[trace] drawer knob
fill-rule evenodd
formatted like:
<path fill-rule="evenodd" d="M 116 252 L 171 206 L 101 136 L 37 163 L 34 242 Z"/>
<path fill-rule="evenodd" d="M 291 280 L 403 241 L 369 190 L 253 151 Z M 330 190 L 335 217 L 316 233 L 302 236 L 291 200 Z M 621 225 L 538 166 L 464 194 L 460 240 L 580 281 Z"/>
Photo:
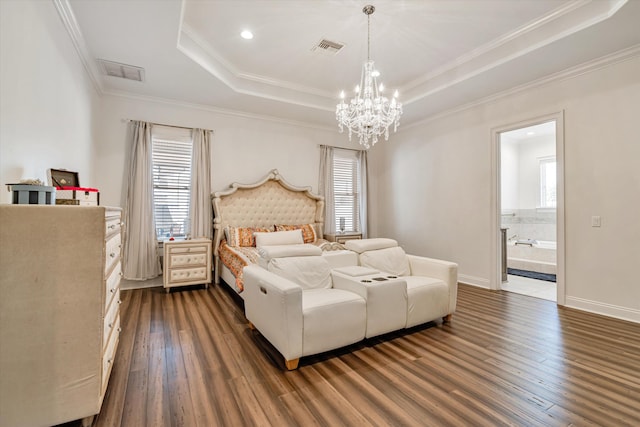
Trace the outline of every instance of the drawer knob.
<path fill-rule="evenodd" d="M 108 326 L 110 328 L 114 327 L 113 326 L 113 323 L 109 323 Z"/>
<path fill-rule="evenodd" d="M 123 330 L 122 329 L 120 326 L 117 330 L 118 334 L 119 333 Z"/>
<path fill-rule="evenodd" d="M 115 258 L 116 254 L 117 253 L 112 252 L 111 254 L 110 252 L 110 256 L 111 258 Z"/>
<path fill-rule="evenodd" d="M 115 230 L 116 225 L 114 224 L 110 225 L 109 228 L 113 230 L 114 228 Z"/>
<path fill-rule="evenodd" d="M 119 300 L 118 299 L 117 304 L 121 304 L 121 302 L 123 301 Z"/>
<path fill-rule="evenodd" d="M 110 289 L 110 293 L 113 293 L 111 294 L 115 293 L 115 288 L 111 288 L 113 289 Z"/>

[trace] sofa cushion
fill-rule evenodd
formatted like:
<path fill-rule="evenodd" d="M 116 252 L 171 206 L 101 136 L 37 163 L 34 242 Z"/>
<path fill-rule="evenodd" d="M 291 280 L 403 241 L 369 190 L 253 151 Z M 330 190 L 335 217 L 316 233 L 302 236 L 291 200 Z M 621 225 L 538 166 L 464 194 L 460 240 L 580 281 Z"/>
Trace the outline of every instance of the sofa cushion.
<path fill-rule="evenodd" d="M 321 256 L 302 256 L 298 257 L 272 258 L 267 265 L 267 269 L 277 275 L 290 280 L 299 285 L 304 289 L 319 289 L 323 288 L 327 289 L 332 287 L 331 270 L 329 263 Z"/>
<path fill-rule="evenodd" d="M 404 250 L 400 247 L 396 246 L 383 249 L 366 251 L 360 254 L 360 264 L 365 267 L 369 267 L 398 276 L 406 276 L 410 275 L 410 267 L 408 259 Z"/>
<path fill-rule="evenodd" d="M 433 278 L 421 276 L 410 276 L 402 278 L 406 280 L 407 286 L 408 303 L 407 312 L 407 328 L 412 327 L 439 318 L 443 317 L 450 313 L 449 308 L 449 289 L 445 282 L 441 280 Z"/>
<path fill-rule="evenodd" d="M 357 253 L 362 253 L 367 251 L 383 249 L 398 246 L 397 241 L 392 239 L 386 238 L 373 238 L 369 239 L 355 239 L 346 241 L 344 245 L 347 249 L 351 250 Z"/>
<path fill-rule="evenodd" d="M 302 292 L 302 307 L 304 319 L 303 332 L 303 356 L 315 354 L 341 347 L 358 342 L 365 338 L 366 326 L 366 303 L 364 299 L 355 293 L 338 289 L 313 289 Z"/>

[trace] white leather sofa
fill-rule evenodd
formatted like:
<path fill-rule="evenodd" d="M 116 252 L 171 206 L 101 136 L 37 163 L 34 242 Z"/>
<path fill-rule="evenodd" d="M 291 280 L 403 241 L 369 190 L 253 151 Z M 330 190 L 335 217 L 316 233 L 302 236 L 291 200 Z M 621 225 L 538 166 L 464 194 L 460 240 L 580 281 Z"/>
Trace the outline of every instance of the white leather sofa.
<path fill-rule="evenodd" d="M 287 369 L 292 370 L 297 368 L 300 357 L 316 354 L 355 343 L 365 339 L 366 323 L 366 301 L 356 293 L 334 287 L 332 281 L 330 264 L 321 254 L 319 247 L 316 252 L 305 244 L 305 249 L 300 248 L 304 255 L 298 256 L 301 252 L 292 247 L 261 247 L 261 265 L 252 265 L 244 268 L 244 301 L 246 318 L 284 357 Z"/>
<path fill-rule="evenodd" d="M 457 263 L 406 254 L 402 248 L 398 246 L 397 241 L 385 238 L 376 238 L 372 239 L 350 240 L 345 243 L 346 248 L 359 254 L 359 265 L 374 269 L 405 279 L 407 286 L 407 317 L 405 327 L 408 328 L 441 318 L 445 321 L 450 321 L 452 315 L 455 311 L 457 298 Z"/>
<path fill-rule="evenodd" d="M 262 247 L 259 265 L 244 267 L 244 293 L 245 315 L 251 326 L 259 331 L 284 357 L 287 370 L 296 369 L 300 358 L 349 345 L 370 337 L 440 319 L 448 321 L 455 310 L 457 289 L 457 264 L 450 262 L 408 255 L 391 239 L 368 239 L 348 242 L 347 248 L 357 253 L 360 266 L 334 267 L 323 257 L 320 249 L 309 245 L 295 245 Z"/>

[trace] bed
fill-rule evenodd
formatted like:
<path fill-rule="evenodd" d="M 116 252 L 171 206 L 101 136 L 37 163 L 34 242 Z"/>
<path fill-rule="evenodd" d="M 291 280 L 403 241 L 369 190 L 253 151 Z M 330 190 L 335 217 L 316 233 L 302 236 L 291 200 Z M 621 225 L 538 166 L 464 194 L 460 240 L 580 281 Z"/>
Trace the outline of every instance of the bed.
<path fill-rule="evenodd" d="M 254 232 L 266 232 L 302 229 L 305 243 L 319 246 L 333 267 L 357 264 L 357 255 L 344 249 L 340 244 L 323 240 L 324 218 L 324 198 L 312 193 L 310 187 L 301 187 L 289 184 L 275 168 L 269 172 L 264 179 L 252 184 L 232 183 L 227 190 L 212 193 L 214 237 L 214 283 L 220 283 L 220 279 L 241 295 L 243 289 L 242 272 L 244 266 L 258 262 L 258 255 L 254 240 Z"/>

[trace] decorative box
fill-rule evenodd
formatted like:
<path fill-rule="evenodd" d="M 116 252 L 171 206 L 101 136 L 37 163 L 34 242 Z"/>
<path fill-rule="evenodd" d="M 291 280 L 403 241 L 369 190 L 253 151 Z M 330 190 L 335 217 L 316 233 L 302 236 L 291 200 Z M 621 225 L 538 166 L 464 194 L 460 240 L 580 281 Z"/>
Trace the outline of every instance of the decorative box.
<path fill-rule="evenodd" d="M 77 172 L 69 171 L 62 169 L 49 169 L 47 172 L 50 184 L 55 186 L 57 190 L 55 202 L 58 205 L 98 206 L 99 206 L 99 190 L 94 188 L 80 187 L 79 180 L 79 176 Z"/>
<path fill-rule="evenodd" d="M 38 204 L 51 205 L 56 204 L 56 188 L 52 186 L 33 185 L 23 184 L 7 184 L 13 192 L 12 204 Z"/>

